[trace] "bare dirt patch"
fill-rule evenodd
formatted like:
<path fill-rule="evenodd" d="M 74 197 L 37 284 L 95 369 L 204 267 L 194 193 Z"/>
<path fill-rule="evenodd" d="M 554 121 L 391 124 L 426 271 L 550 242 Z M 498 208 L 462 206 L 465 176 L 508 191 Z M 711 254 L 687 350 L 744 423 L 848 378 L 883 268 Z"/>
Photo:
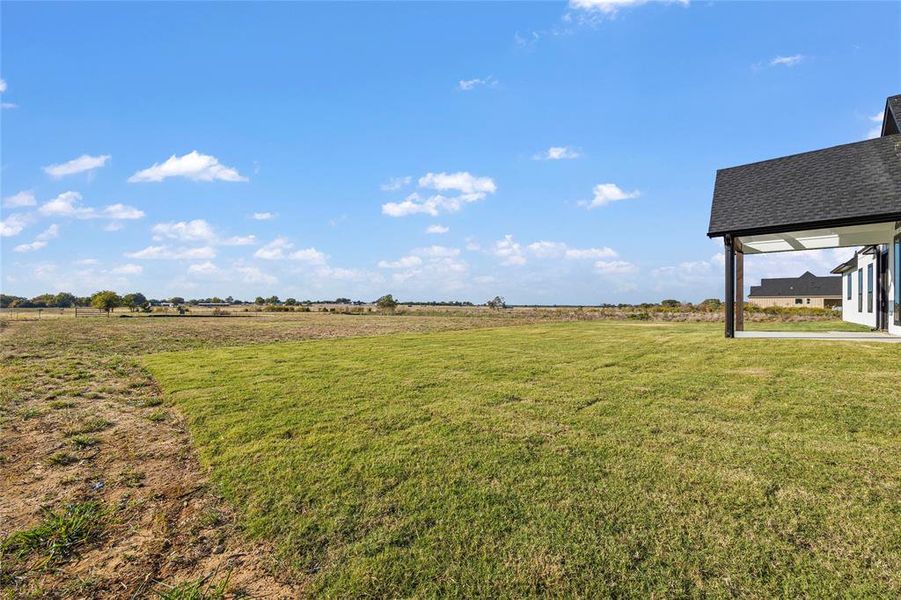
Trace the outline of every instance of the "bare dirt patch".
<path fill-rule="evenodd" d="M 266 546 L 244 542 L 234 511 L 216 495 L 197 459 L 178 410 L 165 405 L 153 380 L 131 359 L 138 354 L 205 346 L 240 345 L 260 342 L 465 328 L 520 322 L 490 318 L 314 315 L 249 319 L 61 319 L 2 323 L 2 391 L 0 395 L 0 465 L 0 537 L 8 547 L 0 554 L 0 590 L 8 597 L 75 598 L 147 597 L 180 582 L 228 582 L 228 594 L 272 598 L 302 596 L 303 582 L 278 580 L 279 567 Z M 66 556 L 49 559 L 43 550 L 14 553 L 11 538 L 33 533 L 51 515 L 88 501 L 103 507 L 99 525 Z"/>

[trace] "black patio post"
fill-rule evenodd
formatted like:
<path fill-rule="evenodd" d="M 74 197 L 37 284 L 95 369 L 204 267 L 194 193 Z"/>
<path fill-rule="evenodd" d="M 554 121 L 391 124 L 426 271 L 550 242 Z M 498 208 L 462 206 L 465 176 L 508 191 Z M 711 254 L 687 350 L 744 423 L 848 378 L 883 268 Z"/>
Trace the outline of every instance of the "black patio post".
<path fill-rule="evenodd" d="M 734 338 L 735 312 L 735 255 L 734 242 L 731 235 L 724 236 L 725 252 L 725 338 Z"/>

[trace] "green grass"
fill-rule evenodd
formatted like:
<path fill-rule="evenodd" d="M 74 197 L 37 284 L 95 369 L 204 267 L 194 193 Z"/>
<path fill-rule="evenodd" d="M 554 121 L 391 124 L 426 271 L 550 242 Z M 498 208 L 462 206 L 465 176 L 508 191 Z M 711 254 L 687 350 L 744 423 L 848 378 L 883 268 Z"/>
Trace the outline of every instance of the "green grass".
<path fill-rule="evenodd" d="M 221 600 L 225 598 L 225 593 L 228 586 L 229 574 L 226 578 L 217 583 L 213 582 L 211 577 L 206 577 L 173 585 L 163 585 L 155 591 L 156 596 L 161 600 Z"/>
<path fill-rule="evenodd" d="M 102 529 L 103 508 L 99 503 L 91 501 L 69 505 L 65 509 L 54 512 L 48 512 L 39 524 L 31 529 L 14 533 L 0 543 L 0 555 L 10 556 L 19 561 L 34 559 L 38 560 L 36 568 L 62 561 L 72 556 L 78 548 L 99 534 Z"/>
<path fill-rule="evenodd" d="M 70 437 L 79 435 L 99 432 L 109 428 L 114 424 L 108 420 L 101 417 L 92 417 L 82 421 L 66 431 L 66 435 Z"/>
<path fill-rule="evenodd" d="M 778 321 L 764 322 L 745 321 L 745 328 L 748 330 L 761 331 L 811 331 L 818 332 L 829 331 L 852 332 L 867 332 L 873 330 L 870 327 L 844 321 L 830 320 L 832 321 L 803 321 L 793 322 L 789 321 L 783 322 Z"/>
<path fill-rule="evenodd" d="M 57 451 L 50 455 L 47 459 L 48 464 L 56 466 L 67 466 L 77 462 L 78 458 L 70 453 L 65 451 Z"/>
<path fill-rule="evenodd" d="M 98 445 L 101 441 L 95 436 L 83 434 L 72 435 L 69 441 L 77 450 L 81 450 Z"/>
<path fill-rule="evenodd" d="M 287 572 L 314 595 L 347 596 L 814 596 L 897 596 L 901 591 L 901 411 L 896 391 L 901 388 L 901 345 L 783 340 L 723 340 L 720 325 L 594 322 L 455 332 L 278 344 L 161 354 L 142 359 L 171 399 L 184 411 L 199 451 L 225 496 L 239 508 L 247 534 L 272 542 Z"/>

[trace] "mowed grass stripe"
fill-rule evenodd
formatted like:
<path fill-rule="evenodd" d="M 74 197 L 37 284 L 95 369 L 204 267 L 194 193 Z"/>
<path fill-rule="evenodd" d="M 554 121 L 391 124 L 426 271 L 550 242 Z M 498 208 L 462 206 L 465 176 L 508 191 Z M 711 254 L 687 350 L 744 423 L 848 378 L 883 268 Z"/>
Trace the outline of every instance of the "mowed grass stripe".
<path fill-rule="evenodd" d="M 242 511 L 247 534 L 272 541 L 289 575 L 305 582 L 310 593 L 337 596 L 470 596 L 751 595 L 897 595 L 901 589 L 901 502 L 901 411 L 895 390 L 901 389 L 901 345 L 776 340 L 724 341 L 716 325 L 595 322 L 290 343 L 160 354 L 142 359 L 170 398 L 184 410 L 201 457 L 228 498 Z"/>

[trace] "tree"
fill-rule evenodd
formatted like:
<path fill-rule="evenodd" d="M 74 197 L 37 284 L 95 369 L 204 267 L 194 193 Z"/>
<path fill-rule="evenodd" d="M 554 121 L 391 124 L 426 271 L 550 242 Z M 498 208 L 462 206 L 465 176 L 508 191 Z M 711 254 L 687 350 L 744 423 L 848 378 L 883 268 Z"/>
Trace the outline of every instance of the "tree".
<path fill-rule="evenodd" d="M 274 295 L 266 299 L 266 303 L 272 305 L 278 305 L 280 302 L 279 297 Z"/>
<path fill-rule="evenodd" d="M 50 294 L 41 294 L 41 295 L 31 298 L 29 302 L 32 306 L 40 308 L 48 307 L 49 306 L 53 306 L 54 295 Z"/>
<path fill-rule="evenodd" d="M 673 308 L 681 306 L 681 302 L 677 300 L 673 299 L 666 299 L 661 301 L 660 305 L 669 308 Z"/>
<path fill-rule="evenodd" d="M 722 301 L 717 298 L 708 298 L 699 303 L 700 308 L 705 311 L 716 311 L 720 309 L 722 305 Z"/>
<path fill-rule="evenodd" d="M 75 306 L 77 299 L 73 294 L 66 292 L 59 292 L 54 297 L 54 306 L 65 308 Z"/>
<path fill-rule="evenodd" d="M 337 304 L 351 304 L 351 299 L 342 297 L 340 297 L 335 300 L 336 305 Z"/>
<path fill-rule="evenodd" d="M 376 300 L 376 305 L 379 309 L 386 310 L 394 310 L 397 306 L 397 302 L 390 293 L 383 296 Z"/>
<path fill-rule="evenodd" d="M 27 301 L 27 298 L 12 295 L 0 294 L 0 308 L 8 308 L 15 307 L 22 303 Z"/>
<path fill-rule="evenodd" d="M 506 308 L 506 303 L 504 297 L 496 296 L 492 299 L 487 301 L 486 304 L 489 308 L 495 309 L 497 310 Z"/>
<path fill-rule="evenodd" d="M 95 293 L 91 298 L 91 306 L 98 309 L 106 312 L 108 316 L 113 309 L 122 304 L 122 298 L 113 291 L 105 290 Z"/>
<path fill-rule="evenodd" d="M 122 299 L 122 304 L 127 307 L 132 311 L 136 310 L 147 303 L 147 298 L 141 293 L 134 293 L 126 294 Z"/>
<path fill-rule="evenodd" d="M 290 306 L 294 306 L 297 304 L 297 300 L 294 298 L 287 298 L 284 303 L 285 305 Z"/>
<path fill-rule="evenodd" d="M 169 299 L 169 302 L 174 305 L 181 305 L 185 303 L 185 299 L 182 297 L 173 297 Z"/>
<path fill-rule="evenodd" d="M 257 298 L 256 296 L 255 303 L 257 305 L 262 305 L 266 303 L 266 301 L 263 297 L 259 296 Z"/>

